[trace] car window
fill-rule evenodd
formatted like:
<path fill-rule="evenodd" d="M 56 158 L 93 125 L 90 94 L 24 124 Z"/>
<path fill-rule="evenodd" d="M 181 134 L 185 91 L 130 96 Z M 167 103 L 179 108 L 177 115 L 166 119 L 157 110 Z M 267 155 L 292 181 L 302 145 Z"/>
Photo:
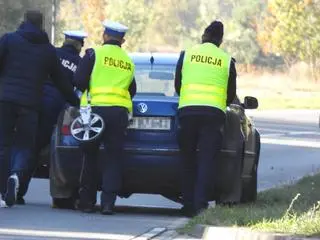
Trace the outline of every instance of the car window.
<path fill-rule="evenodd" d="M 170 65 L 162 65 L 156 64 L 151 67 L 151 64 L 146 65 L 142 64 L 136 64 L 135 76 L 137 85 L 137 94 L 149 94 L 169 96 L 175 96 L 174 81 L 175 74 L 175 70 L 176 66 L 174 64 Z"/>

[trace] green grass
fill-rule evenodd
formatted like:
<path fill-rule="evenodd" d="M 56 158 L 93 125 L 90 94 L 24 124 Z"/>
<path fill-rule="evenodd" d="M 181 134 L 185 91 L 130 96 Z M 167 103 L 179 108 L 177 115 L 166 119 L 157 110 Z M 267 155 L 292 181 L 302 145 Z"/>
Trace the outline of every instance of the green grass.
<path fill-rule="evenodd" d="M 259 109 L 263 110 L 266 109 L 320 109 L 320 83 L 311 82 L 309 79 L 305 79 L 295 80 L 287 74 L 278 74 L 263 73 L 259 74 L 240 74 L 237 84 L 237 91 L 242 100 L 244 96 L 253 96 L 257 98 L 259 102 Z"/>
<path fill-rule="evenodd" d="M 209 209 L 202 214 L 194 218 L 183 228 L 178 230 L 182 233 L 189 233 L 196 224 L 212 225 L 217 226 L 247 227 L 254 230 L 289 234 L 301 236 L 320 236 L 320 201 L 320 174 L 303 178 L 295 184 L 284 186 L 280 188 L 272 189 L 259 193 L 257 202 L 249 205 L 241 205 L 230 207 L 225 207 L 219 206 Z"/>
<path fill-rule="evenodd" d="M 290 90 L 281 92 L 267 90 L 263 90 L 245 89 L 240 93 L 240 99 L 242 99 L 246 96 L 253 96 L 257 98 L 259 103 L 259 110 L 272 109 L 320 109 L 320 91 L 311 92 L 311 91 L 307 92 L 303 92 L 291 91 Z"/>

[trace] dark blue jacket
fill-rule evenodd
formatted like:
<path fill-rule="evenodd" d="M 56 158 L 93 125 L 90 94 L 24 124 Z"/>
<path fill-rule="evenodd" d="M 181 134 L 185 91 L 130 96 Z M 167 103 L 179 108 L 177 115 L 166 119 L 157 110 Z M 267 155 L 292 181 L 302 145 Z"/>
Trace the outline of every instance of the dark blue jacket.
<path fill-rule="evenodd" d="M 78 65 L 81 59 L 78 52 L 74 46 L 70 45 L 65 45 L 60 48 L 57 48 L 57 54 L 59 58 L 65 74 L 70 82 L 74 81 L 73 80 L 74 73 L 76 72 L 77 68 Z"/>
<path fill-rule="evenodd" d="M 78 64 L 81 58 L 76 48 L 71 45 L 65 45 L 60 48 L 56 48 L 57 55 L 60 60 L 62 72 L 64 73 L 65 79 L 68 83 L 72 83 L 73 79 L 74 72 L 76 71 Z M 48 79 L 45 84 L 43 90 L 43 108 L 49 108 L 52 113 L 52 117 L 57 118 L 54 116 L 57 116 L 65 104 L 65 100 L 59 90 L 56 88 L 52 79 Z"/>
<path fill-rule="evenodd" d="M 44 81 L 50 76 L 59 90 L 63 93 L 67 101 L 74 105 L 79 105 L 79 100 L 73 91 L 72 84 L 66 84 L 55 49 L 50 43 L 47 34 L 28 22 L 25 22 L 21 24 L 16 32 L 5 34 L 0 40 L 0 101 L 13 103 L 37 110 L 40 108 L 40 104 L 42 100 L 42 93 Z"/>

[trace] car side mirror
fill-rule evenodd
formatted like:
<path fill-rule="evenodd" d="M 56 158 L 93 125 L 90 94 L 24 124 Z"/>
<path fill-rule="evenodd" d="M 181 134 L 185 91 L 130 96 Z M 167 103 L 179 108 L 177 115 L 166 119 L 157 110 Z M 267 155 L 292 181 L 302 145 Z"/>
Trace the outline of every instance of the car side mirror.
<path fill-rule="evenodd" d="M 258 102 L 257 98 L 249 96 L 246 96 L 244 99 L 243 107 L 246 109 L 257 109 L 259 105 Z"/>

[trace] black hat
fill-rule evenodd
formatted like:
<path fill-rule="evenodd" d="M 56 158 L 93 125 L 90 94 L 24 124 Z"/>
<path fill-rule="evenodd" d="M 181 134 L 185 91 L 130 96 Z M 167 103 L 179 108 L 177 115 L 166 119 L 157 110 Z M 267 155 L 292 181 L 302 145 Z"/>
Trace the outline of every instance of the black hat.
<path fill-rule="evenodd" d="M 224 27 L 222 22 L 218 21 L 214 21 L 205 29 L 204 34 L 208 37 L 212 39 L 221 40 L 223 38 L 224 32 Z"/>

